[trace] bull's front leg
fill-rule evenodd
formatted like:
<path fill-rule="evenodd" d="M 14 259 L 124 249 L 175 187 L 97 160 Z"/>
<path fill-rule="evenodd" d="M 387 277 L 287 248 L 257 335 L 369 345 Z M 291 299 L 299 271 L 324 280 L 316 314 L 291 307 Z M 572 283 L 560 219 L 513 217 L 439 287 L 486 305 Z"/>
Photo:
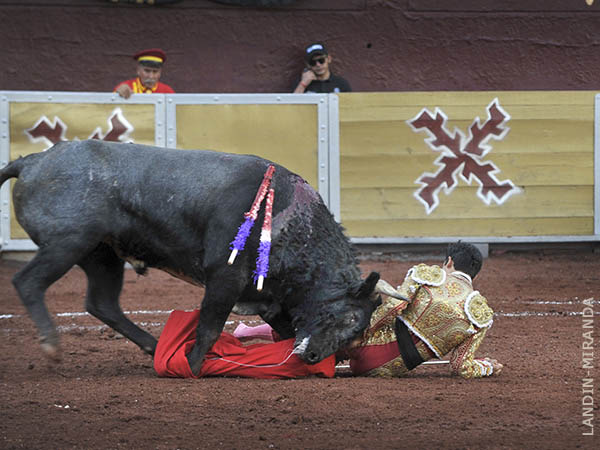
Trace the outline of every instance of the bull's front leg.
<path fill-rule="evenodd" d="M 200 316 L 196 331 L 196 339 L 195 344 L 191 351 L 187 355 L 188 362 L 194 375 L 198 375 L 204 360 L 205 355 L 215 343 L 223 329 L 225 323 L 233 307 L 240 297 L 243 287 L 241 281 L 243 278 L 237 273 L 233 274 L 231 268 L 227 267 L 213 274 L 207 280 L 205 294 L 202 303 Z"/>

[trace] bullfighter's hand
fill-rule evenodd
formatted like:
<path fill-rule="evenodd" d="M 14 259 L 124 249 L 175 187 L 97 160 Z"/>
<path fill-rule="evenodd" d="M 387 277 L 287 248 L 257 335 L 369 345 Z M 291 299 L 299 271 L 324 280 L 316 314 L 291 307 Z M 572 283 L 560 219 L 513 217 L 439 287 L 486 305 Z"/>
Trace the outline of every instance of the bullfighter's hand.
<path fill-rule="evenodd" d="M 499 375 L 503 367 L 503 365 L 499 363 L 496 359 L 491 359 L 487 357 L 483 359 L 486 361 L 487 361 L 492 364 L 493 370 L 493 375 Z"/>
<path fill-rule="evenodd" d="M 126 84 L 121 84 L 116 90 L 117 93 L 122 97 L 126 99 L 130 98 L 133 92 L 132 91 L 130 87 Z"/>

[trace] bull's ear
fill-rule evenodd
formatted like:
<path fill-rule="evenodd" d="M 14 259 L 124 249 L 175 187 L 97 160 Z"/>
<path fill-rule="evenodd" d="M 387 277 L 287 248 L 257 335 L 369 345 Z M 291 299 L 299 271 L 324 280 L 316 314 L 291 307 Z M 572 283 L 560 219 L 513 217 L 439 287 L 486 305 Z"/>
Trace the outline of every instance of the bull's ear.
<path fill-rule="evenodd" d="M 376 285 L 380 278 L 379 273 L 375 272 L 371 272 L 367 278 L 361 283 L 355 294 L 355 296 L 359 298 L 364 297 L 369 297 L 375 289 Z"/>

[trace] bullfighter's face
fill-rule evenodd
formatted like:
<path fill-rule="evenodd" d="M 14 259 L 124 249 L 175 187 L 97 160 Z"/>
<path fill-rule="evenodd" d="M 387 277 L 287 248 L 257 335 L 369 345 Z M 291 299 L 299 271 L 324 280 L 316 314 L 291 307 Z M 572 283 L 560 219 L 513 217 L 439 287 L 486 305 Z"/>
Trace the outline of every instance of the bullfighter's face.
<path fill-rule="evenodd" d="M 296 329 L 295 353 L 309 364 L 315 364 L 342 348 L 348 347 L 356 338 L 360 337 L 369 324 L 372 313 L 378 305 L 380 298 L 373 292 L 380 275 L 374 272 L 357 287 L 344 292 L 339 292 L 327 301 L 321 301 L 306 305 L 305 311 L 299 313 L 294 322 Z M 304 320 L 303 317 L 311 317 L 311 320 Z"/>

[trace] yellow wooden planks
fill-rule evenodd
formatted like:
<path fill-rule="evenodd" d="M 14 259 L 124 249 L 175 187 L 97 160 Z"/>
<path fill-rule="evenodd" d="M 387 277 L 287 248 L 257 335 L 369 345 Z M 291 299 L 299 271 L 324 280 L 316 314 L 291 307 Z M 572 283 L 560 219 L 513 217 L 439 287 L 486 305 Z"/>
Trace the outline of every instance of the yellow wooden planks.
<path fill-rule="evenodd" d="M 120 122 L 126 124 L 127 132 L 124 137 L 128 140 L 132 139 L 139 143 L 154 145 L 155 141 L 155 106 L 151 104 L 121 104 L 71 103 L 33 102 L 11 102 L 9 110 L 10 136 L 10 160 L 14 160 L 21 156 L 42 151 L 52 145 L 48 140 L 40 138 L 31 139 L 26 132 L 45 118 L 51 129 L 59 126 L 63 128 L 62 138 L 68 140 L 82 140 L 87 139 L 96 134 L 100 137 L 105 136 L 112 128 L 111 117 L 116 114 Z M 11 202 L 10 226 L 10 239 L 25 239 L 29 237 L 17 222 Z"/>
<path fill-rule="evenodd" d="M 368 189 L 346 189 L 342 191 L 342 206 L 341 211 L 343 220 L 385 220 L 389 219 L 404 220 L 409 219 L 454 220 L 460 218 L 476 219 L 521 218 L 570 217 L 578 216 L 592 219 L 593 211 L 593 190 L 583 186 L 532 187 L 515 194 L 506 201 L 507 205 L 500 205 L 494 202 L 487 205 L 477 195 L 478 185 L 468 186 L 460 185 L 449 195 L 439 192 L 439 206 L 428 215 L 422 203 L 414 198 L 412 189 L 398 188 Z"/>
<path fill-rule="evenodd" d="M 528 91 L 524 92 L 416 92 L 340 94 L 340 119 L 341 217 L 351 236 L 371 236 L 390 237 L 399 236 L 398 225 L 402 224 L 402 236 L 488 235 L 493 236 L 516 235 L 593 234 L 594 144 L 594 91 Z M 443 154 L 454 156 L 448 148 L 431 148 L 426 141 L 432 136 L 424 129 L 414 129 L 408 124 L 426 108 L 433 114 L 441 113 L 447 135 L 460 137 L 459 156 L 464 158 L 466 145 L 472 137 L 469 130 L 475 122 L 480 128 L 488 119 L 488 108 L 495 100 L 507 117 L 503 126 L 509 130 L 498 140 L 494 135 L 481 143 L 487 146 L 484 156 L 466 155 L 481 164 L 491 163 L 495 167 L 494 176 L 499 182 L 510 181 L 516 188 L 501 202 L 478 196 L 479 184 L 476 177 L 468 182 L 460 176 L 463 165 L 454 175 L 458 185 L 448 193 L 443 185 L 437 194 L 438 204 L 427 207 L 415 196 L 421 187 L 416 181 L 425 175 L 436 174 L 441 168 L 434 162 Z M 475 227 L 454 226 L 467 218 Z"/>
<path fill-rule="evenodd" d="M 52 128 L 59 123 L 65 124 L 63 138 L 67 140 L 81 140 L 88 139 L 97 132 L 102 136 L 106 135 L 111 128 L 110 118 L 116 111 L 120 112 L 120 116 L 131 128 L 127 135 L 131 139 L 138 143 L 154 145 L 155 141 L 155 107 L 151 104 L 134 104 L 126 105 L 78 103 L 63 103 L 11 102 L 10 107 L 10 160 L 15 159 L 19 156 L 42 151 L 51 145 L 45 140 L 39 138 L 35 141 L 29 138 L 25 131 L 33 127 L 39 121 L 45 117 Z"/>
<path fill-rule="evenodd" d="M 184 149 L 208 149 L 233 153 L 254 154 L 276 162 L 303 176 L 313 186 L 318 186 L 318 139 L 317 104 L 212 104 L 210 105 L 177 105 L 177 147 Z"/>
<path fill-rule="evenodd" d="M 499 170 L 495 175 L 498 180 L 510 179 L 516 186 L 561 186 L 582 185 L 591 187 L 594 182 L 593 168 L 590 164 L 590 155 L 586 153 L 555 153 L 539 154 L 517 153 L 495 156 L 492 160 Z M 433 173 L 438 171 L 438 166 L 434 164 L 435 159 L 431 157 L 439 155 L 409 154 L 405 153 L 397 155 L 375 153 L 368 156 L 342 156 L 341 161 L 341 181 L 342 189 L 356 188 L 397 187 L 419 187 L 416 181 L 424 172 Z M 468 185 L 465 181 L 459 178 L 459 185 Z"/>
<path fill-rule="evenodd" d="M 488 91 L 484 92 L 399 92 L 339 94 L 341 219 L 352 237 L 508 236 L 587 235 L 594 233 L 594 103 L 596 91 Z M 256 154 L 275 161 L 302 175 L 315 187 L 318 182 L 317 105 L 211 104 L 207 105 L 177 105 L 177 144 L 182 149 L 205 148 L 236 153 Z M 488 119 L 488 107 L 494 100 L 510 118 L 503 124 L 509 130 L 499 139 L 491 137 L 483 143 L 489 146 L 483 156 L 473 158 L 481 164 L 494 164 L 494 177 L 501 182 L 510 181 L 516 188 L 501 201 L 482 198 L 477 177 L 467 181 L 460 176 L 462 167 L 454 174 L 457 184 L 453 190 L 439 189 L 436 204 L 427 206 L 416 197 L 420 186 L 417 179 L 440 170 L 435 160 L 442 154 L 452 155 L 448 149 L 432 149 L 426 141 L 430 136 L 424 129 L 414 130 L 408 123 L 425 109 L 444 115 L 447 134 L 461 134 L 460 158 L 470 137 L 469 129 L 477 119 L 480 126 Z M 14 103 L 10 103 L 10 159 L 44 149 L 45 142 L 31 142 L 24 132 L 44 115 L 51 123 L 57 116 L 66 126 L 66 139 L 85 139 L 98 129 L 104 134 L 109 128 L 107 120 L 116 107 L 109 104 Z M 154 105 L 118 105 L 132 127 L 131 136 L 137 142 L 153 144 L 154 140 Z M 15 220 L 11 210 L 11 239 L 27 238 Z"/>
<path fill-rule="evenodd" d="M 392 220 L 362 221 L 346 220 L 342 223 L 351 237 L 395 237 L 399 238 L 434 237 L 483 237 L 498 236 L 502 237 L 525 236 L 535 237 L 544 235 L 551 236 L 588 236 L 593 234 L 593 222 L 587 218 L 576 217 L 570 218 L 506 219 L 495 219 L 491 221 L 487 219 L 460 219 L 449 221 L 426 219 L 408 221 Z"/>
<path fill-rule="evenodd" d="M 594 127 L 592 114 L 588 120 L 549 120 L 535 119 L 517 120 L 511 119 L 507 124 L 509 130 L 502 141 L 492 139 L 487 143 L 492 146 L 491 154 L 496 154 L 501 152 L 510 153 L 523 153 L 526 149 L 527 153 L 572 152 L 593 152 L 593 145 Z M 433 152 L 424 142 L 429 136 L 424 130 L 414 131 L 404 120 L 392 121 L 379 121 L 341 122 L 340 127 L 340 145 L 341 151 L 344 155 L 351 154 L 363 155 L 367 152 L 376 152 L 396 154 L 400 152 L 427 153 Z M 462 132 L 466 143 L 469 138 L 469 128 L 473 121 L 462 121 L 457 123 L 452 122 L 453 127 L 448 130 L 453 135 L 456 127 Z"/>

